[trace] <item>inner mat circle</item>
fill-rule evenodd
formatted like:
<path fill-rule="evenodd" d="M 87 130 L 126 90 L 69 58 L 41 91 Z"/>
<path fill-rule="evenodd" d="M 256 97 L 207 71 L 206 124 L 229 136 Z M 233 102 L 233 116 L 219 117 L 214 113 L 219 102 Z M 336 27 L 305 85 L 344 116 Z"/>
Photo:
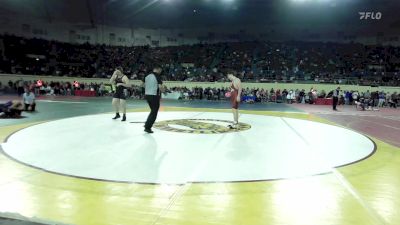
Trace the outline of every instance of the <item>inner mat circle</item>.
<path fill-rule="evenodd" d="M 111 120 L 112 114 L 89 115 L 58 120 L 32 126 L 12 134 L 2 146 L 4 153 L 22 163 L 51 172 L 78 177 L 111 181 L 165 184 L 181 184 L 191 182 L 224 182 L 280 179 L 300 177 L 331 172 L 332 168 L 356 162 L 369 156 L 375 151 L 375 145 L 370 139 L 354 131 L 330 125 L 303 120 L 260 115 L 242 114 L 238 120 L 249 128 L 238 132 L 204 133 L 192 133 L 178 132 L 155 128 L 153 134 L 145 134 L 142 122 L 146 120 L 148 112 L 127 113 L 127 121 Z M 232 113 L 194 112 L 159 112 L 156 126 L 166 121 L 184 120 L 212 123 L 206 126 L 223 126 L 232 119 Z M 179 129 L 189 130 L 198 128 L 185 124 L 178 124 Z"/>

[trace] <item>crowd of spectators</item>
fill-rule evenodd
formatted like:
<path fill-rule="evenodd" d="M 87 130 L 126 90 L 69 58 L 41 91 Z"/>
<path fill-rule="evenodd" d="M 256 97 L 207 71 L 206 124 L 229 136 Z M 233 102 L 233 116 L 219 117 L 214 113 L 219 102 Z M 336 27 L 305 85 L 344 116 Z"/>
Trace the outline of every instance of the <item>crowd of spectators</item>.
<path fill-rule="evenodd" d="M 39 81 L 42 84 L 38 85 L 38 81 L 39 80 L 31 81 L 26 81 L 20 80 L 13 82 L 11 80 L 6 84 L 2 84 L 0 81 L 0 93 L 7 94 L 17 94 L 20 96 L 24 93 L 26 89 L 33 91 L 35 95 L 51 95 L 55 96 L 60 95 L 74 95 L 74 90 L 91 90 L 95 91 L 99 93 L 101 92 L 105 93 L 105 85 L 102 83 L 99 84 L 95 83 L 80 83 L 77 85 L 74 84 L 74 82 L 53 81 L 49 82 Z"/>
<path fill-rule="evenodd" d="M 114 89 L 109 83 L 85 83 L 65 82 L 27 81 L 19 80 L 14 82 L 10 81 L 6 84 L 0 83 L 0 94 L 8 93 L 9 94 L 16 93 L 21 96 L 26 90 L 31 90 L 37 96 L 43 95 L 60 96 L 70 96 L 75 94 L 75 90 L 87 90 L 94 91 L 97 96 L 112 96 Z M 334 90 L 318 90 L 314 88 L 310 88 L 310 90 L 298 89 L 282 89 L 247 88 L 243 88 L 242 93 L 242 101 L 247 103 L 268 102 L 285 103 L 290 104 L 295 103 L 314 104 L 318 98 L 331 98 Z M 395 92 L 371 91 L 362 92 L 351 90 L 342 90 L 339 96 L 339 105 L 353 105 L 357 102 L 362 102 L 371 107 L 397 107 L 400 102 L 400 93 Z M 165 89 L 164 94 L 173 93 L 178 93 L 181 100 L 198 100 L 221 101 L 226 101 L 225 93 L 231 90 L 227 87 L 216 88 L 206 87 L 207 88 L 199 87 L 188 88 L 186 87 L 171 87 Z M 144 91 L 143 86 L 137 85 L 132 85 L 127 94 L 134 99 L 144 99 Z"/>
<path fill-rule="evenodd" d="M 245 42 L 210 44 L 198 44 L 190 46 L 153 47 L 145 46 L 124 47 L 100 45 L 64 43 L 39 39 L 30 39 L 8 35 L 0 35 L 0 73 L 85 77 L 110 77 L 117 66 L 122 66 L 125 73 L 132 79 L 141 79 L 148 71 L 154 62 L 162 66 L 164 71 L 163 80 L 180 81 L 222 81 L 226 79 L 223 73 L 225 69 L 235 69 L 243 81 L 262 82 L 312 82 L 325 83 L 400 86 L 400 47 L 373 45 L 366 45 L 355 43 L 291 42 Z"/>

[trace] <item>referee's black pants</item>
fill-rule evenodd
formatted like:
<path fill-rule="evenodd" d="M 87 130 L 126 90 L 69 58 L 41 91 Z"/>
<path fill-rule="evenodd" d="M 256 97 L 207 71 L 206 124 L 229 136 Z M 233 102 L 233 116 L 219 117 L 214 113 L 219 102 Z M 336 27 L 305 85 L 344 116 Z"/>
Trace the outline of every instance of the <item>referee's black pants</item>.
<path fill-rule="evenodd" d="M 338 97 L 333 97 L 333 110 L 336 110 L 336 107 L 338 103 Z"/>
<path fill-rule="evenodd" d="M 153 125 L 156 120 L 158 112 L 160 105 L 160 98 L 162 98 L 158 95 L 145 95 L 145 98 L 151 110 L 150 114 L 149 115 L 145 124 L 145 128 L 147 129 L 151 129 Z"/>
<path fill-rule="evenodd" d="M 34 103 L 32 104 L 24 104 L 25 110 L 26 111 L 35 111 L 36 104 Z M 29 107 L 31 107 L 31 110 L 29 110 Z"/>

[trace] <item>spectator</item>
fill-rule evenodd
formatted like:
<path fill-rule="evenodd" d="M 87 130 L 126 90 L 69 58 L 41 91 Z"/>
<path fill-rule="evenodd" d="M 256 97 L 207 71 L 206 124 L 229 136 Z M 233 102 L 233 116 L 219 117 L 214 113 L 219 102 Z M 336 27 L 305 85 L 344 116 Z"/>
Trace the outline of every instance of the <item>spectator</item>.
<path fill-rule="evenodd" d="M 397 92 L 394 92 L 391 96 L 389 100 L 389 104 L 390 108 L 397 108 L 398 100 Z"/>
<path fill-rule="evenodd" d="M 378 107 L 383 107 L 385 103 L 385 96 L 384 92 L 381 91 L 379 94 L 379 100 Z"/>
<path fill-rule="evenodd" d="M 4 43 L 7 62 L 0 65 L 0 71 L 16 74 L 38 74 L 42 75 L 94 77 L 110 78 L 116 65 L 121 65 L 128 76 L 137 79 L 141 79 L 151 65 L 147 59 L 151 58 L 159 62 L 166 73 L 163 79 L 175 81 L 226 81 L 221 71 L 227 68 L 232 69 L 239 73 L 242 80 L 258 82 L 291 82 L 301 80 L 320 83 L 335 83 L 369 85 L 381 85 L 400 86 L 400 48 L 392 46 L 371 46 L 354 43 L 292 42 L 244 42 L 188 45 L 151 48 L 147 46 L 137 46 L 129 47 L 65 43 L 40 39 L 30 39 L 8 35 L 0 35 Z M 26 54 L 34 54 L 43 56 L 39 60 L 27 58 Z M 53 87 L 56 95 L 60 88 Z M 374 67 L 378 63 L 380 68 Z"/>

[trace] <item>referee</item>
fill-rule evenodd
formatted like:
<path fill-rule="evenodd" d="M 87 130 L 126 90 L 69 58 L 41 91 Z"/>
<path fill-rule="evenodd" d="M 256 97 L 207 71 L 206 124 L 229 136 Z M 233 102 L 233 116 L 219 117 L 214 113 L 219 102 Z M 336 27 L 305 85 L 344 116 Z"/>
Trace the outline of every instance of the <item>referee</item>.
<path fill-rule="evenodd" d="M 337 87 L 337 89 L 333 91 L 333 110 L 336 111 L 338 110 L 336 108 L 338 103 L 340 91 L 340 87 Z"/>
<path fill-rule="evenodd" d="M 151 110 L 144 127 L 145 127 L 145 132 L 149 133 L 153 133 L 152 129 L 151 129 L 157 117 L 158 112 L 160 105 L 161 94 L 162 84 L 163 83 L 160 76 L 162 71 L 161 67 L 158 66 L 154 67 L 153 72 L 144 77 L 143 82 L 144 82 L 145 92 L 145 98 Z"/>

